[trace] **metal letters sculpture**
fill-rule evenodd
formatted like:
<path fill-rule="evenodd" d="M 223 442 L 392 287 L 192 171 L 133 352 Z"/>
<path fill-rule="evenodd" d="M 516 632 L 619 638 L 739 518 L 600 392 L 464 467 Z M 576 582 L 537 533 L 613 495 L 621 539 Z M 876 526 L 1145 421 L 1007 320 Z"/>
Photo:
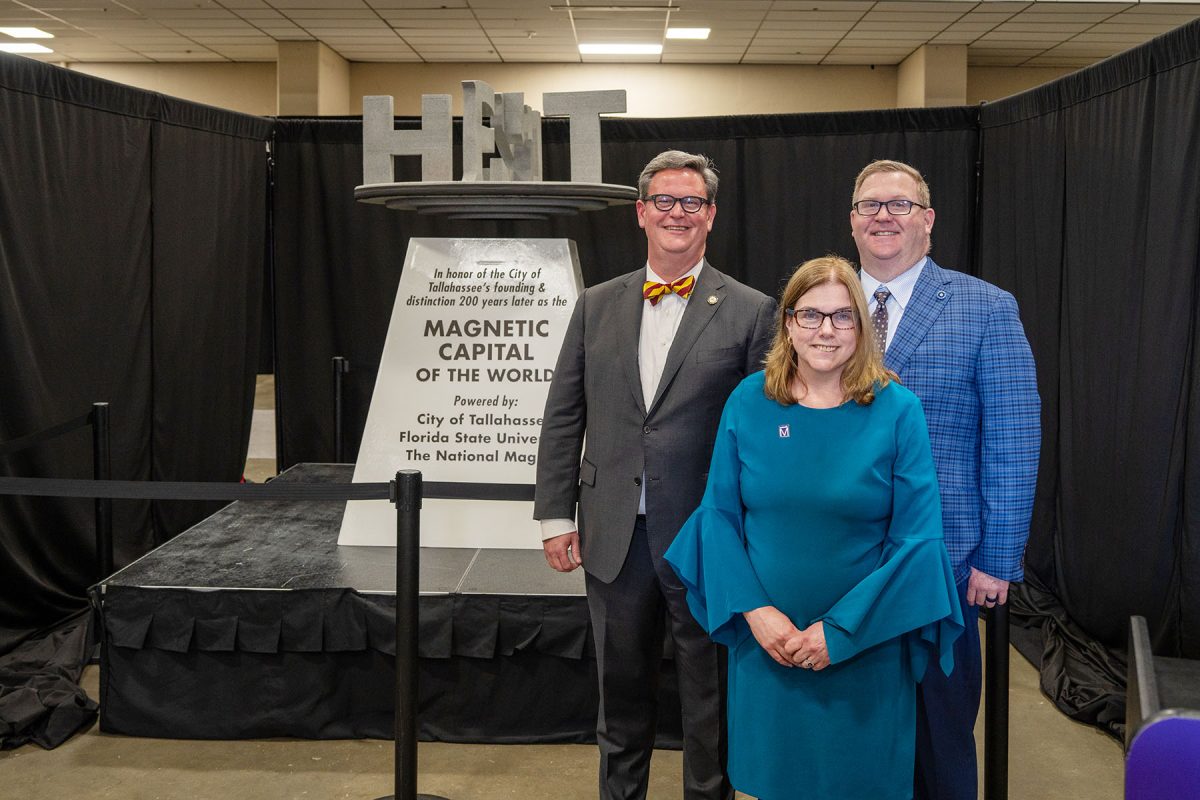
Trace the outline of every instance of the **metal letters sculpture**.
<path fill-rule="evenodd" d="M 542 97 L 546 115 L 569 118 L 571 181 L 542 181 L 541 113 L 524 104 L 524 92 L 497 93 L 484 81 L 463 81 L 462 180 L 453 181 L 451 96 L 447 95 L 423 95 L 421 127 L 415 130 L 395 130 L 392 96 L 363 97 L 363 184 L 355 188 L 356 200 L 424 214 L 438 214 L 460 219 L 539 219 L 628 203 L 638 199 L 636 187 L 601 183 L 600 114 L 626 111 L 625 90 L 545 93 Z M 421 157 L 421 182 L 394 182 L 394 158 L 413 155 Z"/>

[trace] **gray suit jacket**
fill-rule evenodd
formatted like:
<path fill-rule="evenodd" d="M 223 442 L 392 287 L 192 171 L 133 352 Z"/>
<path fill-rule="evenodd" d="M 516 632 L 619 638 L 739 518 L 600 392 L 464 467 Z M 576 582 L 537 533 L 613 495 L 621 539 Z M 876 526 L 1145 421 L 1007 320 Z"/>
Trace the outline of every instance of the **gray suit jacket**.
<path fill-rule="evenodd" d="M 644 268 L 587 289 L 579 297 L 566 334 L 549 391 L 539 444 L 534 519 L 571 518 L 577 516 L 585 571 L 606 583 L 616 578 L 625 560 L 637 515 L 643 472 L 647 482 L 646 515 L 652 556 L 658 561 L 703 495 L 717 425 L 728 395 L 741 379 L 760 368 L 777 324 L 774 300 L 730 278 L 706 263 L 691 295 L 667 358 L 656 396 L 648 409 L 643 400 L 638 361 Z"/>

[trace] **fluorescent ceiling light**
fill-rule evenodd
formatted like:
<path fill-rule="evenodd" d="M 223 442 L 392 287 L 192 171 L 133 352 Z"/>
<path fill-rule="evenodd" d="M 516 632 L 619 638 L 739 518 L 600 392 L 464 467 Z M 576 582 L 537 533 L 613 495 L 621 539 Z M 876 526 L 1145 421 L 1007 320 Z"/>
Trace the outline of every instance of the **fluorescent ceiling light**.
<path fill-rule="evenodd" d="M 27 27 L 0 27 L 0 33 L 5 34 L 13 38 L 29 39 L 46 38 L 54 38 L 53 34 L 41 30 L 37 28 Z"/>
<path fill-rule="evenodd" d="M 704 40 L 708 39 L 711 31 L 711 28 L 683 28 L 669 27 L 666 32 L 666 38 L 671 39 L 691 39 Z"/>
<path fill-rule="evenodd" d="M 0 52 L 5 52 L 17 54 L 40 53 L 50 53 L 54 52 L 53 50 L 38 44 L 30 43 L 0 43 Z"/>
<path fill-rule="evenodd" d="M 581 54 L 586 55 L 660 55 L 662 51 L 662 44 L 638 44 L 598 43 L 590 44 L 580 43 L 578 47 Z"/>
<path fill-rule="evenodd" d="M 580 5 L 560 4 L 550 5 L 549 9 L 553 11 L 565 11 L 570 13 L 579 12 L 615 12 L 619 13 L 634 12 L 645 12 L 658 13 L 676 11 L 681 11 L 682 7 L 669 3 L 665 6 L 659 5 Z"/>

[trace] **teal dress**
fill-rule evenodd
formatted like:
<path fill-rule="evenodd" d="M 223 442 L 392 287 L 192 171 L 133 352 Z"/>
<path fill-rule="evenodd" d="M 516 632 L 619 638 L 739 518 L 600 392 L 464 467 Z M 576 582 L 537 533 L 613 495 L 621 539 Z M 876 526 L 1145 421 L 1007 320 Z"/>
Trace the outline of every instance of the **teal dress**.
<path fill-rule="evenodd" d="M 781 405 L 765 396 L 763 372 L 748 376 L 731 394 L 721 418 L 704 498 L 665 554 L 684 584 L 692 613 L 714 640 L 728 647 L 729 774 L 736 789 L 760 798 L 905 800 L 912 797 L 915 732 L 915 687 L 928 665 L 949 673 L 953 666 L 951 645 L 963 629 L 952 570 L 943 541 L 939 491 L 923 412 L 916 395 L 894 382 L 880 389 L 870 406 L 848 402 L 831 410 Z M 831 665 L 820 671 L 783 667 L 772 660 L 753 637 L 741 613 L 767 605 L 776 606 L 801 629 L 822 619 Z"/>

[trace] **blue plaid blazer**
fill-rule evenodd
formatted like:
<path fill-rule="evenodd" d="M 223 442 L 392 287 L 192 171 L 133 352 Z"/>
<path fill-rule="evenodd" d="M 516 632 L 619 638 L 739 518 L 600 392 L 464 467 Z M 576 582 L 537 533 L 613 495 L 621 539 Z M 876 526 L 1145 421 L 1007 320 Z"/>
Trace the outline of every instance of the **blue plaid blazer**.
<path fill-rule="evenodd" d="M 957 581 L 963 581 L 972 567 L 997 578 L 1016 582 L 1023 578 L 1022 558 L 1029 532 L 1040 449 L 1040 406 L 1033 357 L 1012 295 L 975 277 L 940 267 L 931 258 L 923 269 L 885 355 L 885 363 L 921 401 L 927 420 L 942 499 L 945 540 Z"/>

